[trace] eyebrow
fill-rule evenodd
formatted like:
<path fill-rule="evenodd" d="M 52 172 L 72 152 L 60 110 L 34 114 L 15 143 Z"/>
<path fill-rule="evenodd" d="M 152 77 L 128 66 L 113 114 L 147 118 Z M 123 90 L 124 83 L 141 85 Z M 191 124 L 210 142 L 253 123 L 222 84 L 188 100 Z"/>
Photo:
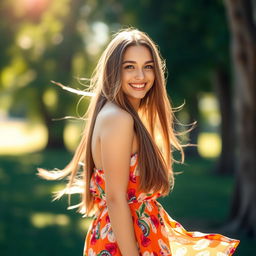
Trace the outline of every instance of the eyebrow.
<path fill-rule="evenodd" d="M 136 63 L 136 61 L 128 60 L 124 61 L 123 60 L 122 64 L 129 63 Z M 154 63 L 154 61 L 152 60 L 148 60 L 150 61 L 146 61 L 145 64 L 150 63 Z"/>

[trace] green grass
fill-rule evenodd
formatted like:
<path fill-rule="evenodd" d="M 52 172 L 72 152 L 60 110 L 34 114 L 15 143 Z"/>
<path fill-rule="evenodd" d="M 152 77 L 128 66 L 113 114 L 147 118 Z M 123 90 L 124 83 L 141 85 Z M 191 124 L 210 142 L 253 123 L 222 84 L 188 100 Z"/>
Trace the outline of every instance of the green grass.
<path fill-rule="evenodd" d="M 67 198 L 52 202 L 51 191 L 62 182 L 58 181 L 46 181 L 39 178 L 35 175 L 37 166 L 49 169 L 56 167 L 63 168 L 71 158 L 70 154 L 64 151 L 48 151 L 21 156 L 0 156 L 0 252 L 1 256 L 29 256 L 82 255 L 84 241 L 89 221 L 84 220 L 76 211 L 67 211 Z M 168 213 L 188 230 L 195 230 L 205 232 L 217 232 L 222 225 L 227 221 L 230 203 L 230 198 L 233 188 L 233 177 L 218 177 L 213 173 L 214 161 L 199 159 L 187 159 L 187 165 L 180 165 L 175 167 L 175 171 L 184 171 L 184 173 L 176 176 L 175 188 L 169 197 L 159 199 Z M 256 249 L 251 240 L 241 235 L 229 236 L 242 240 L 235 255 L 253 255 Z"/>

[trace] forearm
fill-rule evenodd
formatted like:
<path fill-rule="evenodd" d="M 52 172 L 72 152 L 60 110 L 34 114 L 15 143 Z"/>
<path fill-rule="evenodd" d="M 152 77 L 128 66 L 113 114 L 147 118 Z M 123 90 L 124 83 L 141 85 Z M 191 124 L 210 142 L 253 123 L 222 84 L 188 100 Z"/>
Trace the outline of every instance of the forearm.
<path fill-rule="evenodd" d="M 117 243 L 122 254 L 122 256 L 139 256 L 139 250 L 136 243 L 132 218 L 129 206 L 126 200 L 117 200 L 113 201 L 113 200 L 107 202 L 108 211 L 112 228 L 117 241 Z"/>

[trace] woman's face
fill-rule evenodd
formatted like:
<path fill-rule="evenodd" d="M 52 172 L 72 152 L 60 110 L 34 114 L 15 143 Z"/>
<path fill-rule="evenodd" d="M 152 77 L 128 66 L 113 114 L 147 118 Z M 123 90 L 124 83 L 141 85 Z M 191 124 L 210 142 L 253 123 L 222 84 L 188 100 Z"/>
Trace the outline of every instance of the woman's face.
<path fill-rule="evenodd" d="M 150 89 L 153 85 L 155 77 L 154 66 L 153 58 L 149 49 L 144 46 L 140 45 L 138 46 L 129 46 L 126 50 L 123 57 L 121 78 L 122 82 L 121 86 L 123 91 L 126 95 L 129 100 L 137 110 L 141 99 L 145 97 L 146 94 Z"/>

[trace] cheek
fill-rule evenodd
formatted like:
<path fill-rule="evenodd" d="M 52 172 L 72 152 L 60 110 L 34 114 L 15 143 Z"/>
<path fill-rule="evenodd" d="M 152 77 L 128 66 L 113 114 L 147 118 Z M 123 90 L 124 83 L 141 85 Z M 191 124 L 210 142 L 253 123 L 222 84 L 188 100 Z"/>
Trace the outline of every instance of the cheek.
<path fill-rule="evenodd" d="M 155 73 L 154 72 L 150 72 L 149 74 L 148 72 L 148 79 L 152 81 L 153 83 L 155 79 Z"/>
<path fill-rule="evenodd" d="M 122 82 L 127 82 L 128 81 L 130 76 L 129 77 L 129 73 L 125 72 L 123 72 L 122 75 Z"/>
<path fill-rule="evenodd" d="M 153 71 L 152 73 L 149 74 L 148 79 L 150 81 L 150 85 L 149 90 L 153 87 L 155 79 L 155 75 Z"/>
<path fill-rule="evenodd" d="M 144 71 L 146 72 L 144 74 L 149 78 L 154 79 L 155 75 L 155 73 L 154 69 L 149 69 Z"/>
<path fill-rule="evenodd" d="M 128 84 L 129 80 L 129 75 L 126 73 L 127 74 L 123 73 L 121 79 L 122 79 L 121 84 L 122 89 L 125 91 L 127 91 L 129 86 Z"/>

